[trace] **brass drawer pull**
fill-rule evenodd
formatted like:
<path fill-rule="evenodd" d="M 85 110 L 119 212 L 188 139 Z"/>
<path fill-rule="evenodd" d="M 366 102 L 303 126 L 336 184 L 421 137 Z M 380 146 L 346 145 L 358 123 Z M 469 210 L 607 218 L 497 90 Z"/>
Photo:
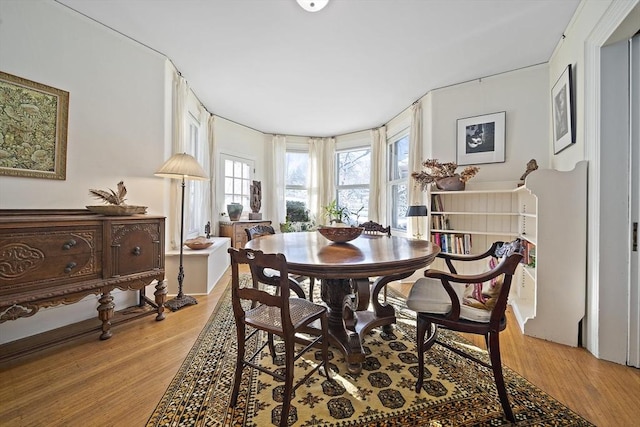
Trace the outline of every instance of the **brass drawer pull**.
<path fill-rule="evenodd" d="M 74 262 L 69 262 L 64 270 L 66 274 L 67 273 L 69 273 L 78 265 Z"/>
<path fill-rule="evenodd" d="M 77 244 L 77 243 L 75 240 L 71 239 L 62 246 L 63 250 L 69 250 Z"/>
<path fill-rule="evenodd" d="M 135 256 L 137 256 L 141 255 L 141 251 L 142 252 L 140 247 L 138 246 L 134 247 L 134 248 L 132 252 Z"/>

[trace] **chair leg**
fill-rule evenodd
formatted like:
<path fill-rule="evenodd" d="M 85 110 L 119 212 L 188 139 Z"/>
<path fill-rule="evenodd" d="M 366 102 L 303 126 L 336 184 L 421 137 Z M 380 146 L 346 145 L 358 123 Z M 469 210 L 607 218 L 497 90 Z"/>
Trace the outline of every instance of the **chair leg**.
<path fill-rule="evenodd" d="M 514 423 L 516 421 L 510 405 L 506 389 L 502 368 L 499 343 L 499 332 L 490 332 L 487 338 L 489 343 L 488 348 L 489 353 L 494 377 L 496 386 L 502 407 L 507 420 Z"/>
<path fill-rule="evenodd" d="M 433 324 L 429 321 L 421 317 L 418 312 L 417 325 L 417 341 L 418 363 L 418 378 L 416 384 L 416 393 L 420 393 L 422 388 L 424 377 L 424 355 L 433 345 L 437 336 L 438 329 L 436 325 Z M 427 331 L 429 332 L 429 336 L 425 339 Z"/>
<path fill-rule="evenodd" d="M 236 365 L 234 377 L 234 384 L 232 393 L 231 398 L 230 406 L 235 407 L 237 401 L 241 379 L 242 373 L 244 366 L 245 342 L 245 324 L 236 324 L 237 338 L 237 346 Z"/>
<path fill-rule="evenodd" d="M 322 341 L 322 356 L 323 364 L 325 375 L 328 380 L 332 380 L 329 373 L 328 348 L 328 319 L 326 315 L 321 317 Z"/>
<path fill-rule="evenodd" d="M 313 277 L 309 277 L 309 292 L 308 299 L 313 302 L 313 297 L 315 280 Z"/>
<path fill-rule="evenodd" d="M 293 386 L 294 368 L 294 350 L 295 352 L 294 340 L 288 338 L 285 342 L 285 380 L 283 396 L 283 400 L 280 423 L 280 427 L 288 427 L 288 419 L 291 403 Z"/>
<path fill-rule="evenodd" d="M 268 346 L 273 363 L 275 364 L 276 360 L 276 354 L 274 342 L 273 335 L 272 333 L 268 333 L 267 339 L 268 341 Z"/>

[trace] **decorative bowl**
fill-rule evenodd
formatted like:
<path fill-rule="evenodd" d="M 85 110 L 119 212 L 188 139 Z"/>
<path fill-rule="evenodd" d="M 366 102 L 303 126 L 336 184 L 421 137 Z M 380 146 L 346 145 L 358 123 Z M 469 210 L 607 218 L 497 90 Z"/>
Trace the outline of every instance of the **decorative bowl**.
<path fill-rule="evenodd" d="M 193 239 L 189 239 L 184 242 L 184 245 L 193 250 L 200 250 L 205 249 L 209 247 L 214 243 L 203 236 L 200 236 L 198 237 Z"/>
<path fill-rule="evenodd" d="M 328 227 L 324 226 L 318 228 L 318 232 L 323 236 L 329 240 L 336 243 L 343 243 L 348 242 L 355 239 L 362 234 L 363 228 L 361 227 Z"/>

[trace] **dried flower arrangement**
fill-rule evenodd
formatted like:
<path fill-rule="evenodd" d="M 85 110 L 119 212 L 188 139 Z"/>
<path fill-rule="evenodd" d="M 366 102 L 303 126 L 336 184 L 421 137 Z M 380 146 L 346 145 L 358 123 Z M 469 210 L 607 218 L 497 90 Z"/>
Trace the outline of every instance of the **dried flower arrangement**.
<path fill-rule="evenodd" d="M 92 189 L 89 190 L 90 194 L 95 198 L 100 200 L 107 204 L 114 205 L 123 205 L 125 200 L 126 193 L 127 195 L 127 190 L 122 180 L 117 185 L 117 193 L 110 189 L 108 191 Z"/>
<path fill-rule="evenodd" d="M 442 163 L 435 159 L 427 159 L 422 164 L 424 170 L 417 172 L 413 172 L 411 175 L 421 187 L 423 191 L 427 190 L 430 184 L 435 183 L 437 184 L 439 180 L 452 177 L 458 177 L 459 181 L 463 184 L 476 175 L 479 170 L 479 168 L 475 166 L 467 166 L 459 174 L 455 172 L 459 165 L 453 162 Z"/>
<path fill-rule="evenodd" d="M 117 192 L 111 189 L 107 191 L 92 189 L 89 190 L 89 194 L 105 203 L 105 205 L 93 206 L 86 206 L 89 211 L 105 215 L 121 215 L 142 214 L 146 213 L 146 206 L 140 206 L 128 205 L 124 203 L 127 190 L 122 180 L 117 185 Z"/>

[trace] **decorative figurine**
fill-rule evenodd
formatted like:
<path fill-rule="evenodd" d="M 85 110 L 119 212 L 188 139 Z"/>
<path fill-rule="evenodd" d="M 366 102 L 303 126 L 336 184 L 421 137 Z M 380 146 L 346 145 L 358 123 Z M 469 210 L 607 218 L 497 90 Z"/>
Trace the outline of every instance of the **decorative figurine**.
<path fill-rule="evenodd" d="M 259 212 L 261 208 L 261 182 L 254 180 L 251 186 L 250 185 L 251 195 L 250 206 L 252 211 L 249 215 L 249 220 L 261 220 L 263 215 Z"/>
<path fill-rule="evenodd" d="M 519 185 L 524 184 L 525 178 L 533 171 L 538 169 L 537 161 L 535 159 L 531 159 L 527 164 L 526 170 L 522 176 L 521 175 L 520 180 L 523 183 Z"/>

